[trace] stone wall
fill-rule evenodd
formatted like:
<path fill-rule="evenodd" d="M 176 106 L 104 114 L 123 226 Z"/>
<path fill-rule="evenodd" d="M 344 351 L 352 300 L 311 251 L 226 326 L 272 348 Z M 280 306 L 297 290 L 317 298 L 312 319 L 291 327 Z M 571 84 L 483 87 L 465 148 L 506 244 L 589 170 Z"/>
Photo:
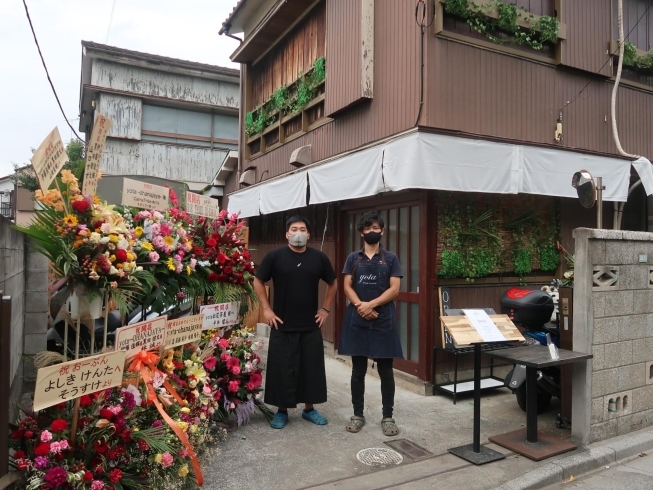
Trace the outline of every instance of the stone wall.
<path fill-rule="evenodd" d="M 11 401 L 17 401 L 25 388 L 25 382 L 35 381 L 32 355 L 46 349 L 46 338 L 48 323 L 48 297 L 47 293 L 48 279 L 48 263 L 45 257 L 27 247 L 24 235 L 11 228 L 12 223 L 0 216 L 0 288 L 5 296 L 12 296 L 11 317 L 10 352 L 11 382 Z M 13 411 L 13 402 L 9 409 Z"/>
<path fill-rule="evenodd" d="M 634 431 L 653 425 L 653 233 L 578 228 L 574 232 L 575 246 L 574 322 L 574 350 L 593 353 L 594 358 L 586 365 L 577 365 L 574 376 L 574 387 L 585 386 L 585 390 L 574 390 L 572 421 L 572 434 L 586 444 Z"/>

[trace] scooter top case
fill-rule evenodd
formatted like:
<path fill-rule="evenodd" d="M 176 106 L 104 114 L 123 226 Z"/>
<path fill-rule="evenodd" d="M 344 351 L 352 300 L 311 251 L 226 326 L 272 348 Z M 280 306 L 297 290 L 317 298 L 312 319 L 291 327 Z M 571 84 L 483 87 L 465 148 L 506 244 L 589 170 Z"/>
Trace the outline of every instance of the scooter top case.
<path fill-rule="evenodd" d="M 501 313 L 509 316 L 513 322 L 521 327 L 533 330 L 543 330 L 543 327 L 550 319 L 555 307 L 553 300 L 550 295 L 543 291 L 539 290 L 531 290 L 519 288 L 510 288 L 501 299 Z"/>

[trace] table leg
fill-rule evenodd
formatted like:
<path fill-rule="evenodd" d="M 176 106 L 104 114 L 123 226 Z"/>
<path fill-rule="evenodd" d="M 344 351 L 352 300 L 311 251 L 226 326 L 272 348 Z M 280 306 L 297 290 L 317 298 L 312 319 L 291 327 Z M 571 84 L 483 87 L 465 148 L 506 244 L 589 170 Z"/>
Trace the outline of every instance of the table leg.
<path fill-rule="evenodd" d="M 537 368 L 527 367 L 526 370 L 526 403 L 527 433 L 527 441 L 530 443 L 538 443 L 537 424 L 537 393 L 538 389 L 537 384 Z"/>
<path fill-rule="evenodd" d="M 480 414 L 481 392 L 481 344 L 475 344 L 474 349 L 474 404 L 473 427 L 473 453 L 480 453 Z"/>

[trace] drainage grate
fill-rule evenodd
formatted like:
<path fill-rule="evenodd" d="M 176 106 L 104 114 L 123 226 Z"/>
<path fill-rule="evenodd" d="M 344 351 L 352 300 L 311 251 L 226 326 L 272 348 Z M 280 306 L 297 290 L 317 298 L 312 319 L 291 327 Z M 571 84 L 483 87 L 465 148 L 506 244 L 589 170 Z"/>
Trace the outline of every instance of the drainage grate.
<path fill-rule="evenodd" d="M 378 467 L 401 464 L 403 461 L 403 457 L 397 452 L 391 449 L 385 448 L 370 448 L 361 450 L 357 453 L 356 458 L 363 463 L 370 466 Z"/>
<path fill-rule="evenodd" d="M 390 441 L 384 442 L 384 443 L 405 456 L 412 460 L 416 460 L 421 459 L 428 457 L 433 456 L 433 454 L 425 449 L 419 446 L 413 442 L 406 439 L 395 439 Z"/>

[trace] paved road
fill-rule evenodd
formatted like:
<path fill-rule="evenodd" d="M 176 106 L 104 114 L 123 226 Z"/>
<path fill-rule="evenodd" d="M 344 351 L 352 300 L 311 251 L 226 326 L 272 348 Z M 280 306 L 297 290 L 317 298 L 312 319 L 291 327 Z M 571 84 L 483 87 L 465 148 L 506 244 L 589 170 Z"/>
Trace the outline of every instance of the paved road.
<path fill-rule="evenodd" d="M 653 452 L 648 452 L 645 456 L 641 456 L 622 464 L 616 464 L 609 467 L 567 483 L 563 483 L 548 487 L 547 490 L 562 489 L 569 490 L 573 489 L 602 490 L 628 490 L 632 489 L 641 490 L 653 490 Z"/>

